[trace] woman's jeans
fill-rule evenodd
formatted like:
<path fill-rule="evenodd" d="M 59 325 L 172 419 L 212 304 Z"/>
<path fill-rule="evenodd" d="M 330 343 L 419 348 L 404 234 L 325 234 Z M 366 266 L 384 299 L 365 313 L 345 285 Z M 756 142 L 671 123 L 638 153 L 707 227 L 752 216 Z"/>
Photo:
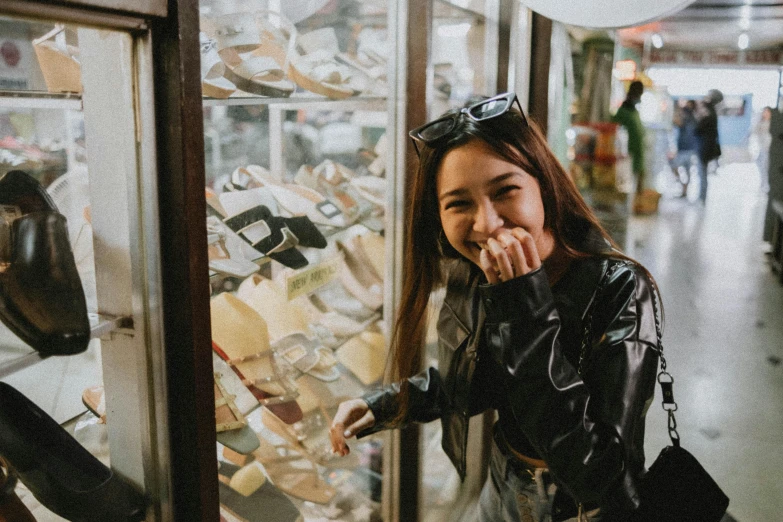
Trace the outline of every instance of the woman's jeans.
<path fill-rule="evenodd" d="M 479 506 L 479 522 L 553 522 L 552 505 L 557 487 L 547 469 L 541 468 L 527 468 L 515 458 L 505 456 L 493 439 L 489 475 L 480 495 Z M 599 509 L 582 514 L 582 521 L 600 522 Z M 565 520 L 575 522 L 579 520 L 574 517 Z"/>

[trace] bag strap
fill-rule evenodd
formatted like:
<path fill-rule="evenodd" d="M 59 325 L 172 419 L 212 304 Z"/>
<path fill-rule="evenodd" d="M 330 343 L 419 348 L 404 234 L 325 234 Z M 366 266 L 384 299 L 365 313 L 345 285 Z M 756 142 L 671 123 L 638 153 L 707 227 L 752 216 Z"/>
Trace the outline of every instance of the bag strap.
<path fill-rule="evenodd" d="M 668 414 L 667 428 L 670 439 L 675 447 L 680 447 L 680 439 L 677 429 L 677 423 L 674 413 L 678 407 L 673 394 L 673 378 L 667 370 L 667 364 L 664 354 L 660 321 L 658 311 L 658 292 L 653 287 L 652 298 L 657 340 L 657 349 L 660 361 L 660 371 L 656 377 L 662 391 L 662 407 Z M 622 266 L 626 266 L 627 262 L 622 261 L 609 266 L 599 283 L 594 297 L 585 316 L 583 334 L 577 371 L 579 375 L 583 376 L 585 362 L 588 356 L 588 347 L 592 347 L 593 340 L 592 331 L 593 316 L 596 303 L 604 288 L 616 270 Z"/>

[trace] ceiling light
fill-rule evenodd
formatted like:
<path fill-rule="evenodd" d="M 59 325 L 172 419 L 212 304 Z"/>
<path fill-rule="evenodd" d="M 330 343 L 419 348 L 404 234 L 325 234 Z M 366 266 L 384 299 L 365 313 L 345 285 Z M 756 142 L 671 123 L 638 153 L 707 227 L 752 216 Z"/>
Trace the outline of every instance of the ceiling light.
<path fill-rule="evenodd" d="M 750 27 L 750 19 L 745 17 L 741 18 L 740 18 L 738 23 L 739 27 L 743 30 L 748 30 Z"/>
<path fill-rule="evenodd" d="M 749 38 L 747 34 L 748 33 L 743 33 L 739 36 L 738 40 L 738 44 L 739 49 L 744 50 L 748 48 L 749 44 Z"/>
<path fill-rule="evenodd" d="M 741 18 L 748 18 L 749 20 L 751 13 L 751 6 L 747 5 L 743 5 L 745 6 L 740 7 L 740 13 L 739 13 Z"/>
<path fill-rule="evenodd" d="M 663 42 L 662 38 L 659 33 L 654 33 L 651 37 L 651 39 L 652 43 L 655 48 L 659 49 L 663 46 Z"/>

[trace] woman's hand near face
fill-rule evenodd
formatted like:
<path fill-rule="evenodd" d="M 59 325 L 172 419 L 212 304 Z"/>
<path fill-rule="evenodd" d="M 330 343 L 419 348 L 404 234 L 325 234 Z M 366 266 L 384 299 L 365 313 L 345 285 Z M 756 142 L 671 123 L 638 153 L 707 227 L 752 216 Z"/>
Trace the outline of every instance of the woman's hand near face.
<path fill-rule="evenodd" d="M 480 256 L 480 265 L 489 283 L 494 284 L 505 281 L 524 275 L 537 269 L 541 266 L 541 260 L 534 239 L 528 232 L 521 228 L 515 228 L 509 231 L 504 230 L 498 234 L 497 238 L 490 238 L 487 242 L 487 248 L 482 249 Z"/>
<path fill-rule="evenodd" d="M 375 423 L 374 415 L 365 400 L 359 398 L 345 401 L 340 404 L 332 422 L 330 429 L 330 438 L 332 445 L 333 452 L 338 455 L 343 456 L 350 454 L 350 449 L 346 443 L 346 439 L 355 436 L 355 434 L 365 429 L 372 427 Z"/>

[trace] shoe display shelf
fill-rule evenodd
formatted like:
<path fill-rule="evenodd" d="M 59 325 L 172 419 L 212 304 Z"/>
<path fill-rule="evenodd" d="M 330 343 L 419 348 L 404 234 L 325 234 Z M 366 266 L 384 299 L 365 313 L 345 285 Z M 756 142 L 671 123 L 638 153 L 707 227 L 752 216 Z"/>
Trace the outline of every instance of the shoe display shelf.
<path fill-rule="evenodd" d="M 393 34 L 385 34 L 390 21 L 386 0 L 361 2 L 269 2 L 266 10 L 231 12 L 239 3 L 201 1 L 202 80 L 207 169 L 208 233 L 210 237 L 210 273 L 214 370 L 226 392 L 216 405 L 217 418 L 229 420 L 217 426 L 221 513 L 228 520 L 264 520 L 273 509 L 275 521 L 316 520 L 363 521 L 385 517 L 383 493 L 390 470 L 383 463 L 388 444 L 385 433 L 355 442 L 348 458 L 333 456 L 327 430 L 340 401 L 360 395 L 381 380 L 385 363 L 388 325 L 384 306 L 392 289 L 384 263 L 390 244 L 387 182 L 391 153 L 387 156 L 385 133 L 394 121 L 387 77 L 394 67 L 392 49 L 377 47 L 381 31 L 389 46 L 395 45 Z M 256 264 L 232 273 L 220 269 L 224 256 L 240 262 L 242 257 Z M 235 403 L 235 413 L 225 408 L 224 401 Z"/>
<path fill-rule="evenodd" d="M 82 110 L 82 98 L 80 93 L 53 93 L 42 91 L 22 91 L 0 90 L 0 108 L 23 109 L 43 109 L 74 110 L 78 111 Z"/>
<path fill-rule="evenodd" d="M 131 317 L 114 317 L 93 313 L 89 313 L 90 327 L 90 339 L 102 339 L 107 338 L 114 333 L 133 332 L 133 322 Z M 39 352 L 34 351 L 24 355 L 18 356 L 9 360 L 4 360 L 0 361 L 0 379 L 4 379 L 20 371 L 31 367 L 48 357 Z"/>

